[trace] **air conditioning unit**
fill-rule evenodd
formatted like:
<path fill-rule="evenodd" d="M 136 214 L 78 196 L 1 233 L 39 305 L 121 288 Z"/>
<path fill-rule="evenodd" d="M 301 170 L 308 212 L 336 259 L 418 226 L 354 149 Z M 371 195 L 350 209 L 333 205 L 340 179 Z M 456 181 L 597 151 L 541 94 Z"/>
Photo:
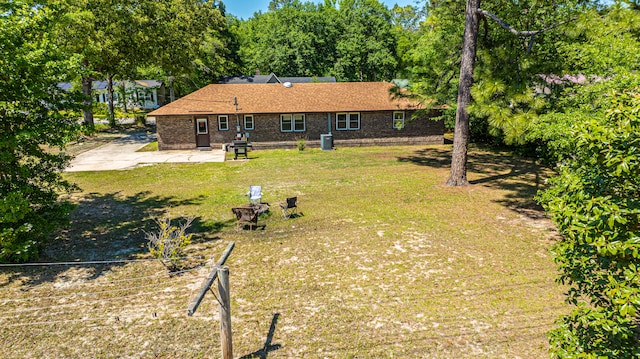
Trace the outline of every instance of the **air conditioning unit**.
<path fill-rule="evenodd" d="M 332 150 L 333 148 L 333 139 L 332 134 L 321 134 L 321 149 L 324 150 Z"/>

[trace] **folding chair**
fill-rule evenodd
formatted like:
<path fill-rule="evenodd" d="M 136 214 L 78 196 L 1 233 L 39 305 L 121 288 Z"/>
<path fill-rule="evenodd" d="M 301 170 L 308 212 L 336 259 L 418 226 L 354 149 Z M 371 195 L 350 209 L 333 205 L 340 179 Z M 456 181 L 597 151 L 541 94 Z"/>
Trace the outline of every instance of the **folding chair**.
<path fill-rule="evenodd" d="M 292 216 L 297 214 L 297 197 L 289 197 L 291 198 L 287 198 L 285 202 L 280 203 L 280 207 L 281 207 L 284 218 L 288 219 Z"/>
<path fill-rule="evenodd" d="M 259 204 L 261 201 L 262 194 L 261 190 L 261 186 L 250 186 L 249 196 L 249 200 L 251 204 Z"/>

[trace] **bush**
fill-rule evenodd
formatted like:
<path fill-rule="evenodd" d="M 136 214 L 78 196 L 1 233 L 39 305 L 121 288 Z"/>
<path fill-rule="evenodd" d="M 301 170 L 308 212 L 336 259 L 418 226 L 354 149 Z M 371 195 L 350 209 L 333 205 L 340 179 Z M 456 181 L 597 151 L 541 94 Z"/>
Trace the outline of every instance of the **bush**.
<path fill-rule="evenodd" d="M 640 352 L 640 212 L 640 92 L 615 96 L 612 107 L 607 111 L 605 119 L 590 119 L 573 125 L 574 152 L 571 157 L 566 157 L 557 177 L 551 180 L 552 187 L 539 196 L 539 200 L 551 215 L 563 238 L 552 248 L 560 271 L 559 281 L 570 287 L 565 301 L 575 306 L 571 314 L 560 319 L 560 327 L 550 333 L 551 351 L 556 358 L 639 358 Z"/>
<path fill-rule="evenodd" d="M 298 139 L 297 144 L 297 149 L 300 151 L 304 151 L 306 148 L 306 140 L 304 139 Z"/>
<path fill-rule="evenodd" d="M 144 114 L 136 114 L 135 117 L 135 124 L 139 126 L 144 127 L 146 124 L 146 115 Z"/>
<path fill-rule="evenodd" d="M 14 191 L 0 198 L 0 262 L 23 262 L 36 259 L 43 248 L 49 234 L 58 226 L 68 224 L 68 214 L 72 207 L 69 203 L 62 201 L 56 201 L 52 200 L 48 203 L 42 203 L 34 206 L 35 201 L 19 191 Z"/>
<path fill-rule="evenodd" d="M 189 217 L 179 226 L 173 226 L 168 214 L 162 218 L 155 220 L 159 228 L 156 232 L 147 232 L 146 237 L 148 241 L 148 246 L 150 253 L 163 262 L 163 264 L 172 270 L 180 268 L 185 247 L 191 243 L 192 234 L 187 234 L 186 231 L 191 225 L 194 219 L 193 217 Z"/>

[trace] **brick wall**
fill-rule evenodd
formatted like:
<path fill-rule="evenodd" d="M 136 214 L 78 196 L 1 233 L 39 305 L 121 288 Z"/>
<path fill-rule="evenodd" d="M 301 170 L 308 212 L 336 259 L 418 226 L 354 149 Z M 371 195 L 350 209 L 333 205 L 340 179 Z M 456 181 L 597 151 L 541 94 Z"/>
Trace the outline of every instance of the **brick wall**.
<path fill-rule="evenodd" d="M 196 147 L 195 130 L 194 117 L 186 116 L 158 116 L 156 119 L 156 129 L 158 141 L 158 150 L 195 149 Z"/>
<path fill-rule="evenodd" d="M 315 141 L 320 139 L 320 135 L 328 133 L 329 121 L 335 143 L 361 145 L 374 144 L 378 142 L 382 144 L 425 143 L 443 143 L 444 125 L 443 121 L 434 121 L 427 118 L 411 119 L 411 111 L 405 111 L 405 127 L 399 130 L 393 128 L 393 111 L 386 112 L 360 112 L 360 128 L 356 130 L 336 130 L 336 114 L 331 112 L 329 120 L 327 113 L 305 113 L 305 132 L 280 132 L 280 114 L 254 114 L 254 129 L 248 131 L 250 140 L 256 147 L 260 143 L 294 143 L 300 139 Z M 159 146 L 159 150 L 174 149 L 188 149 L 196 147 L 194 116 L 159 116 L 156 118 Z M 208 119 L 211 146 L 218 149 L 222 144 L 231 142 L 235 138 L 237 120 L 244 126 L 243 116 L 232 114 L 228 116 L 229 122 L 229 130 L 219 130 L 217 115 L 209 116 L 197 116 L 198 118 L 207 117 Z"/>

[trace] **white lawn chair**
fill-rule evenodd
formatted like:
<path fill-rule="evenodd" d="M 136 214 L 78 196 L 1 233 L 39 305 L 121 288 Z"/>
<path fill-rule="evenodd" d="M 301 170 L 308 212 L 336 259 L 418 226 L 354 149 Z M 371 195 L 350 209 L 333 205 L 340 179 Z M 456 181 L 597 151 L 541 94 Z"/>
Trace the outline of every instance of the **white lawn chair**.
<path fill-rule="evenodd" d="M 261 190 L 261 186 L 250 186 L 249 196 L 249 200 L 251 204 L 260 204 L 261 202 L 262 193 Z"/>

